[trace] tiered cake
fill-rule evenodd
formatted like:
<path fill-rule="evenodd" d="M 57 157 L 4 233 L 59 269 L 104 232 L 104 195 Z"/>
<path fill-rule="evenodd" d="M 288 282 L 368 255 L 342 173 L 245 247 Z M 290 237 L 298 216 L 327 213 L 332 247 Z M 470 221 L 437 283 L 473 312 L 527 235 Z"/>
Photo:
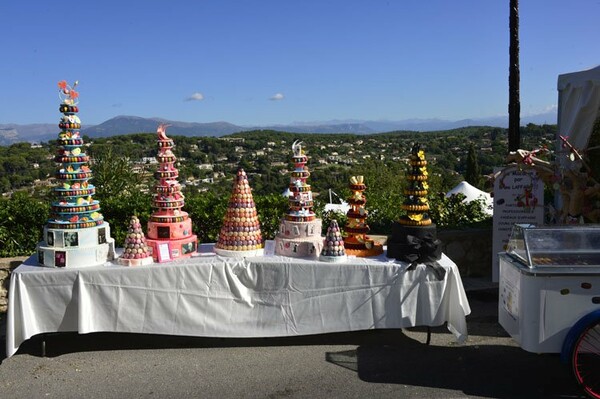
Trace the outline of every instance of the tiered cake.
<path fill-rule="evenodd" d="M 166 136 L 166 125 L 162 124 L 157 129 L 158 141 L 158 152 L 157 159 L 159 163 L 159 169 L 154 173 L 157 183 L 154 188 L 153 205 L 154 210 L 148 223 L 147 236 L 147 243 L 151 247 L 154 260 L 161 262 L 181 257 L 190 257 L 197 250 L 197 236 L 192 233 L 192 221 L 188 216 L 187 212 L 182 211 L 184 204 L 184 197 L 181 191 L 181 186 L 177 180 L 178 176 L 178 170 L 174 165 L 176 158 L 172 151 L 174 141 Z"/>
<path fill-rule="evenodd" d="M 58 153 L 54 160 L 61 164 L 55 176 L 57 184 L 53 190 L 56 198 L 51 204 L 50 218 L 43 230 L 43 241 L 38 244 L 37 251 L 39 264 L 52 267 L 81 267 L 101 265 L 114 258 L 114 239 L 110 237 L 110 227 L 100 213 L 100 201 L 92 199 L 96 189 L 89 181 L 92 177 L 92 172 L 88 165 L 89 159 L 82 148 L 83 144 L 79 130 L 81 126 L 78 115 L 78 92 L 74 90 L 77 82 L 71 87 L 64 80 L 58 83 L 61 102 L 59 110 L 63 115 L 59 124 L 61 131 L 58 136 Z"/>
<path fill-rule="evenodd" d="M 428 190 L 428 181 L 427 163 L 424 152 L 418 144 L 414 144 L 409 158 L 406 178 L 408 184 L 404 191 L 406 198 L 401 207 L 405 211 L 405 215 L 401 216 L 399 220 L 392 225 L 392 234 L 387 243 L 387 256 L 401 260 L 410 260 L 414 258 L 415 247 L 421 241 L 433 242 L 437 240 L 436 235 L 436 227 L 428 215 L 429 207 L 427 198 Z"/>
<path fill-rule="evenodd" d="M 289 210 L 281 222 L 279 231 L 275 238 L 275 254 L 293 257 L 315 257 L 320 254 L 323 244 L 323 239 L 321 235 L 321 220 L 317 218 L 313 210 L 313 201 L 311 188 L 307 181 L 310 174 L 306 165 L 308 159 L 301 147 L 301 142 L 296 141 L 292 144 L 294 169 L 291 173 L 289 188 L 290 192 L 289 201 Z"/>
<path fill-rule="evenodd" d="M 118 258 L 118 263 L 127 266 L 135 266 L 151 264 L 153 263 L 153 259 L 150 250 L 147 245 L 145 237 L 142 230 L 140 221 L 136 216 L 132 216 L 129 223 L 128 230 L 125 241 L 123 254 Z"/>
<path fill-rule="evenodd" d="M 246 173 L 241 167 L 237 172 L 227 210 L 214 251 L 221 256 L 242 257 L 260 256 L 263 252 L 263 247 L 261 231 L 258 216 Z"/>
<path fill-rule="evenodd" d="M 365 208 L 366 198 L 363 193 L 366 188 L 363 176 L 351 176 L 349 185 L 352 195 L 348 200 L 350 207 L 347 213 L 347 222 L 345 229 L 347 236 L 345 240 L 345 246 L 347 254 L 361 257 L 376 256 L 383 253 L 383 245 L 376 243 L 367 235 L 370 229 L 366 222 L 367 216 L 367 212 Z"/>
<path fill-rule="evenodd" d="M 323 248 L 318 260 L 330 262 L 344 262 L 347 258 L 344 243 L 338 223 L 336 220 L 331 220 L 329 227 L 328 227 Z"/>

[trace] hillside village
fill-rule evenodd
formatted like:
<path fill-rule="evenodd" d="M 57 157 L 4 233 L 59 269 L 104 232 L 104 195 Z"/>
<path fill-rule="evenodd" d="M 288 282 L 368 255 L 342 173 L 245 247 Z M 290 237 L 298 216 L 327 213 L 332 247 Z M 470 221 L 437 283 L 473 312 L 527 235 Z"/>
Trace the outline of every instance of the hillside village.
<path fill-rule="evenodd" d="M 315 191 L 343 190 L 347 183 L 347 176 L 368 168 L 379 168 L 380 172 L 398 173 L 404 169 L 412 143 L 419 142 L 425 149 L 432 174 L 438 176 L 442 186 L 446 188 L 462 180 L 466 171 L 466 159 L 470 147 L 474 150 L 483 176 L 492 173 L 495 168 L 503 165 L 507 150 L 506 129 L 493 127 L 469 127 L 449 131 L 421 133 L 415 132 L 397 132 L 369 135 L 327 134 L 299 134 L 263 130 L 239 133 L 221 137 L 195 137 L 173 136 L 176 143 L 174 152 L 178 159 L 181 182 L 190 189 L 219 192 L 228 190 L 232 174 L 240 166 L 249 174 L 254 190 L 259 193 L 283 192 L 287 184 L 292 142 L 302 140 L 309 159 L 308 167 L 311 171 L 311 183 Z M 55 170 L 54 155 L 56 148 L 54 142 L 38 144 L 19 143 L 8 147 L 0 147 L 0 190 L 5 197 L 16 190 L 44 188 L 52 185 Z M 84 137 L 88 153 L 94 161 L 125 159 L 132 173 L 138 174 L 138 180 L 146 182 L 140 189 L 148 189 L 149 180 L 156 167 L 156 138 L 152 132 L 102 138 Z M 556 125 L 530 125 L 523 127 L 523 148 L 551 147 L 556 133 Z M 96 186 L 102 177 L 95 168 Z M 481 187 L 485 187 L 485 179 L 481 179 Z M 374 186 L 378 182 L 367 182 Z"/>

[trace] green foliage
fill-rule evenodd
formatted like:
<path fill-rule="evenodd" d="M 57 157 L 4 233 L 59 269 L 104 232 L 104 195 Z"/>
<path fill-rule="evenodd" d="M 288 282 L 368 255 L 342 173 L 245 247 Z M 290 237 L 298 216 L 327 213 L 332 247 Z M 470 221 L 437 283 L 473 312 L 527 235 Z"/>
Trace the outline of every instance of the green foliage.
<path fill-rule="evenodd" d="M 228 202 L 228 196 L 214 194 L 210 192 L 200 194 L 188 195 L 185 200 L 185 205 L 184 210 L 188 212 L 193 222 L 193 232 L 197 235 L 199 243 L 209 243 L 216 242 L 218 237 L 224 216 L 225 216 Z"/>
<path fill-rule="evenodd" d="M 115 154 L 112 146 L 107 146 L 101 150 L 97 150 L 94 156 L 91 166 L 94 175 L 93 182 L 96 187 L 96 199 L 101 200 L 134 192 L 139 190 L 139 186 L 143 183 L 143 175 L 133 171 L 133 165 L 128 158 L 121 156 Z"/>
<path fill-rule="evenodd" d="M 131 216 L 138 216 L 143 227 L 147 225 L 151 211 L 151 196 L 137 191 L 125 191 L 117 195 L 106 197 L 101 201 L 102 213 L 105 221 L 109 222 L 111 227 L 111 235 L 115 240 L 118 247 L 123 246 L 129 223 Z"/>
<path fill-rule="evenodd" d="M 374 234 L 387 235 L 391 234 L 391 227 L 394 221 L 398 220 L 402 212 L 401 205 L 405 198 L 398 192 L 379 193 L 373 194 L 365 191 L 365 195 L 367 198 L 367 202 L 365 207 L 368 213 L 367 223 L 370 228 L 370 233 Z"/>
<path fill-rule="evenodd" d="M 288 209 L 289 204 L 287 198 L 279 194 L 270 194 L 261 196 L 253 195 L 259 217 L 259 219 L 261 226 L 261 231 L 264 239 L 272 239 L 278 232 L 280 221 Z"/>
<path fill-rule="evenodd" d="M 483 200 L 478 200 L 467 202 L 462 202 L 466 197 L 462 194 L 457 194 L 449 197 L 441 196 L 435 197 L 430 200 L 430 216 L 439 228 L 455 228 L 471 226 L 475 224 L 481 224 L 490 223 L 492 218 L 483 211 Z"/>
<path fill-rule="evenodd" d="M 333 211 L 324 211 L 324 210 L 320 212 L 316 212 L 317 216 L 322 219 L 322 231 L 323 235 L 326 234 L 328 228 L 332 220 L 336 220 L 340 229 L 340 233 L 341 232 L 343 236 L 345 232 L 345 226 L 347 222 L 347 216 L 341 212 Z"/>
<path fill-rule="evenodd" d="M 0 199 L 0 257 L 8 257 L 29 255 L 35 252 L 37 243 L 41 240 L 44 225 L 49 216 L 49 205 L 36 199 L 30 198 L 26 193 L 16 193 L 9 199 Z"/>

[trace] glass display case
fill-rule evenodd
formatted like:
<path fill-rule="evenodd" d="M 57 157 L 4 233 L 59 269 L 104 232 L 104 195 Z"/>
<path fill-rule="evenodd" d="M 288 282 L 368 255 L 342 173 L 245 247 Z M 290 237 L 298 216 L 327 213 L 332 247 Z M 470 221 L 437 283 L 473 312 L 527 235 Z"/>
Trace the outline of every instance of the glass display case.
<path fill-rule="evenodd" d="M 600 267 L 600 225 L 580 225 L 538 226 L 530 224 L 517 224 L 513 227 L 506 252 L 530 268 L 549 267 Z"/>
<path fill-rule="evenodd" d="M 600 283 L 600 225 L 565 225 L 539 226 L 527 224 L 520 224 L 513 227 L 506 251 L 499 254 L 499 323 L 522 348 L 533 353 L 561 353 L 568 331 L 585 315 L 600 309 L 598 299 Z"/>

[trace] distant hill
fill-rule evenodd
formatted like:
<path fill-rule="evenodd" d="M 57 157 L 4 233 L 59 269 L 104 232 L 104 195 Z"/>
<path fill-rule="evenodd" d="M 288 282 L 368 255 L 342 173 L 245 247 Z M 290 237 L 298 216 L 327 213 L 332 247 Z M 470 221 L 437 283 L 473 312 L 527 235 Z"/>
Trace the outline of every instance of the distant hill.
<path fill-rule="evenodd" d="M 155 132 L 159 124 L 164 123 L 169 124 L 168 132 L 170 135 L 197 136 L 221 136 L 245 130 L 244 128 L 225 122 L 199 123 L 194 123 L 171 121 L 159 118 L 144 118 L 133 116 L 117 116 L 98 125 L 81 129 L 82 134 L 92 137 L 106 137 L 116 135 L 121 135 L 144 132 Z"/>
<path fill-rule="evenodd" d="M 56 123 L 54 124 L 30 124 L 26 125 L 8 124 L 0 124 L 0 145 L 10 145 L 19 142 L 44 142 L 49 140 L 55 138 L 59 130 L 59 129 Z"/>
<path fill-rule="evenodd" d="M 258 129 L 282 131 L 293 133 L 307 133 L 336 134 L 340 133 L 353 134 L 368 134 L 381 132 L 371 128 L 363 123 L 331 123 L 329 124 L 308 124 L 276 125 L 261 127 L 254 127 L 253 130 Z"/>
<path fill-rule="evenodd" d="M 159 118 L 145 118 L 133 116 L 118 116 L 97 125 L 84 125 L 81 133 L 93 137 L 104 137 L 145 132 L 155 132 L 157 127 L 161 123 L 166 123 L 171 125 L 168 130 L 170 135 L 195 136 L 210 136 L 217 137 L 243 131 L 266 129 L 282 131 L 293 133 L 332 133 L 365 134 L 380 133 L 394 131 L 439 131 L 471 126 L 489 126 L 506 128 L 508 124 L 508 117 L 479 118 L 454 121 L 438 119 L 410 119 L 395 121 L 336 120 L 263 126 L 240 126 L 226 122 L 195 123 L 172 121 Z M 56 124 L 31 124 L 27 125 L 7 124 L 0 124 L 0 145 L 8 145 L 19 142 L 42 142 L 55 139 L 59 130 Z M 521 126 L 531 123 L 538 124 L 557 124 L 556 111 L 543 114 L 521 117 Z"/>

